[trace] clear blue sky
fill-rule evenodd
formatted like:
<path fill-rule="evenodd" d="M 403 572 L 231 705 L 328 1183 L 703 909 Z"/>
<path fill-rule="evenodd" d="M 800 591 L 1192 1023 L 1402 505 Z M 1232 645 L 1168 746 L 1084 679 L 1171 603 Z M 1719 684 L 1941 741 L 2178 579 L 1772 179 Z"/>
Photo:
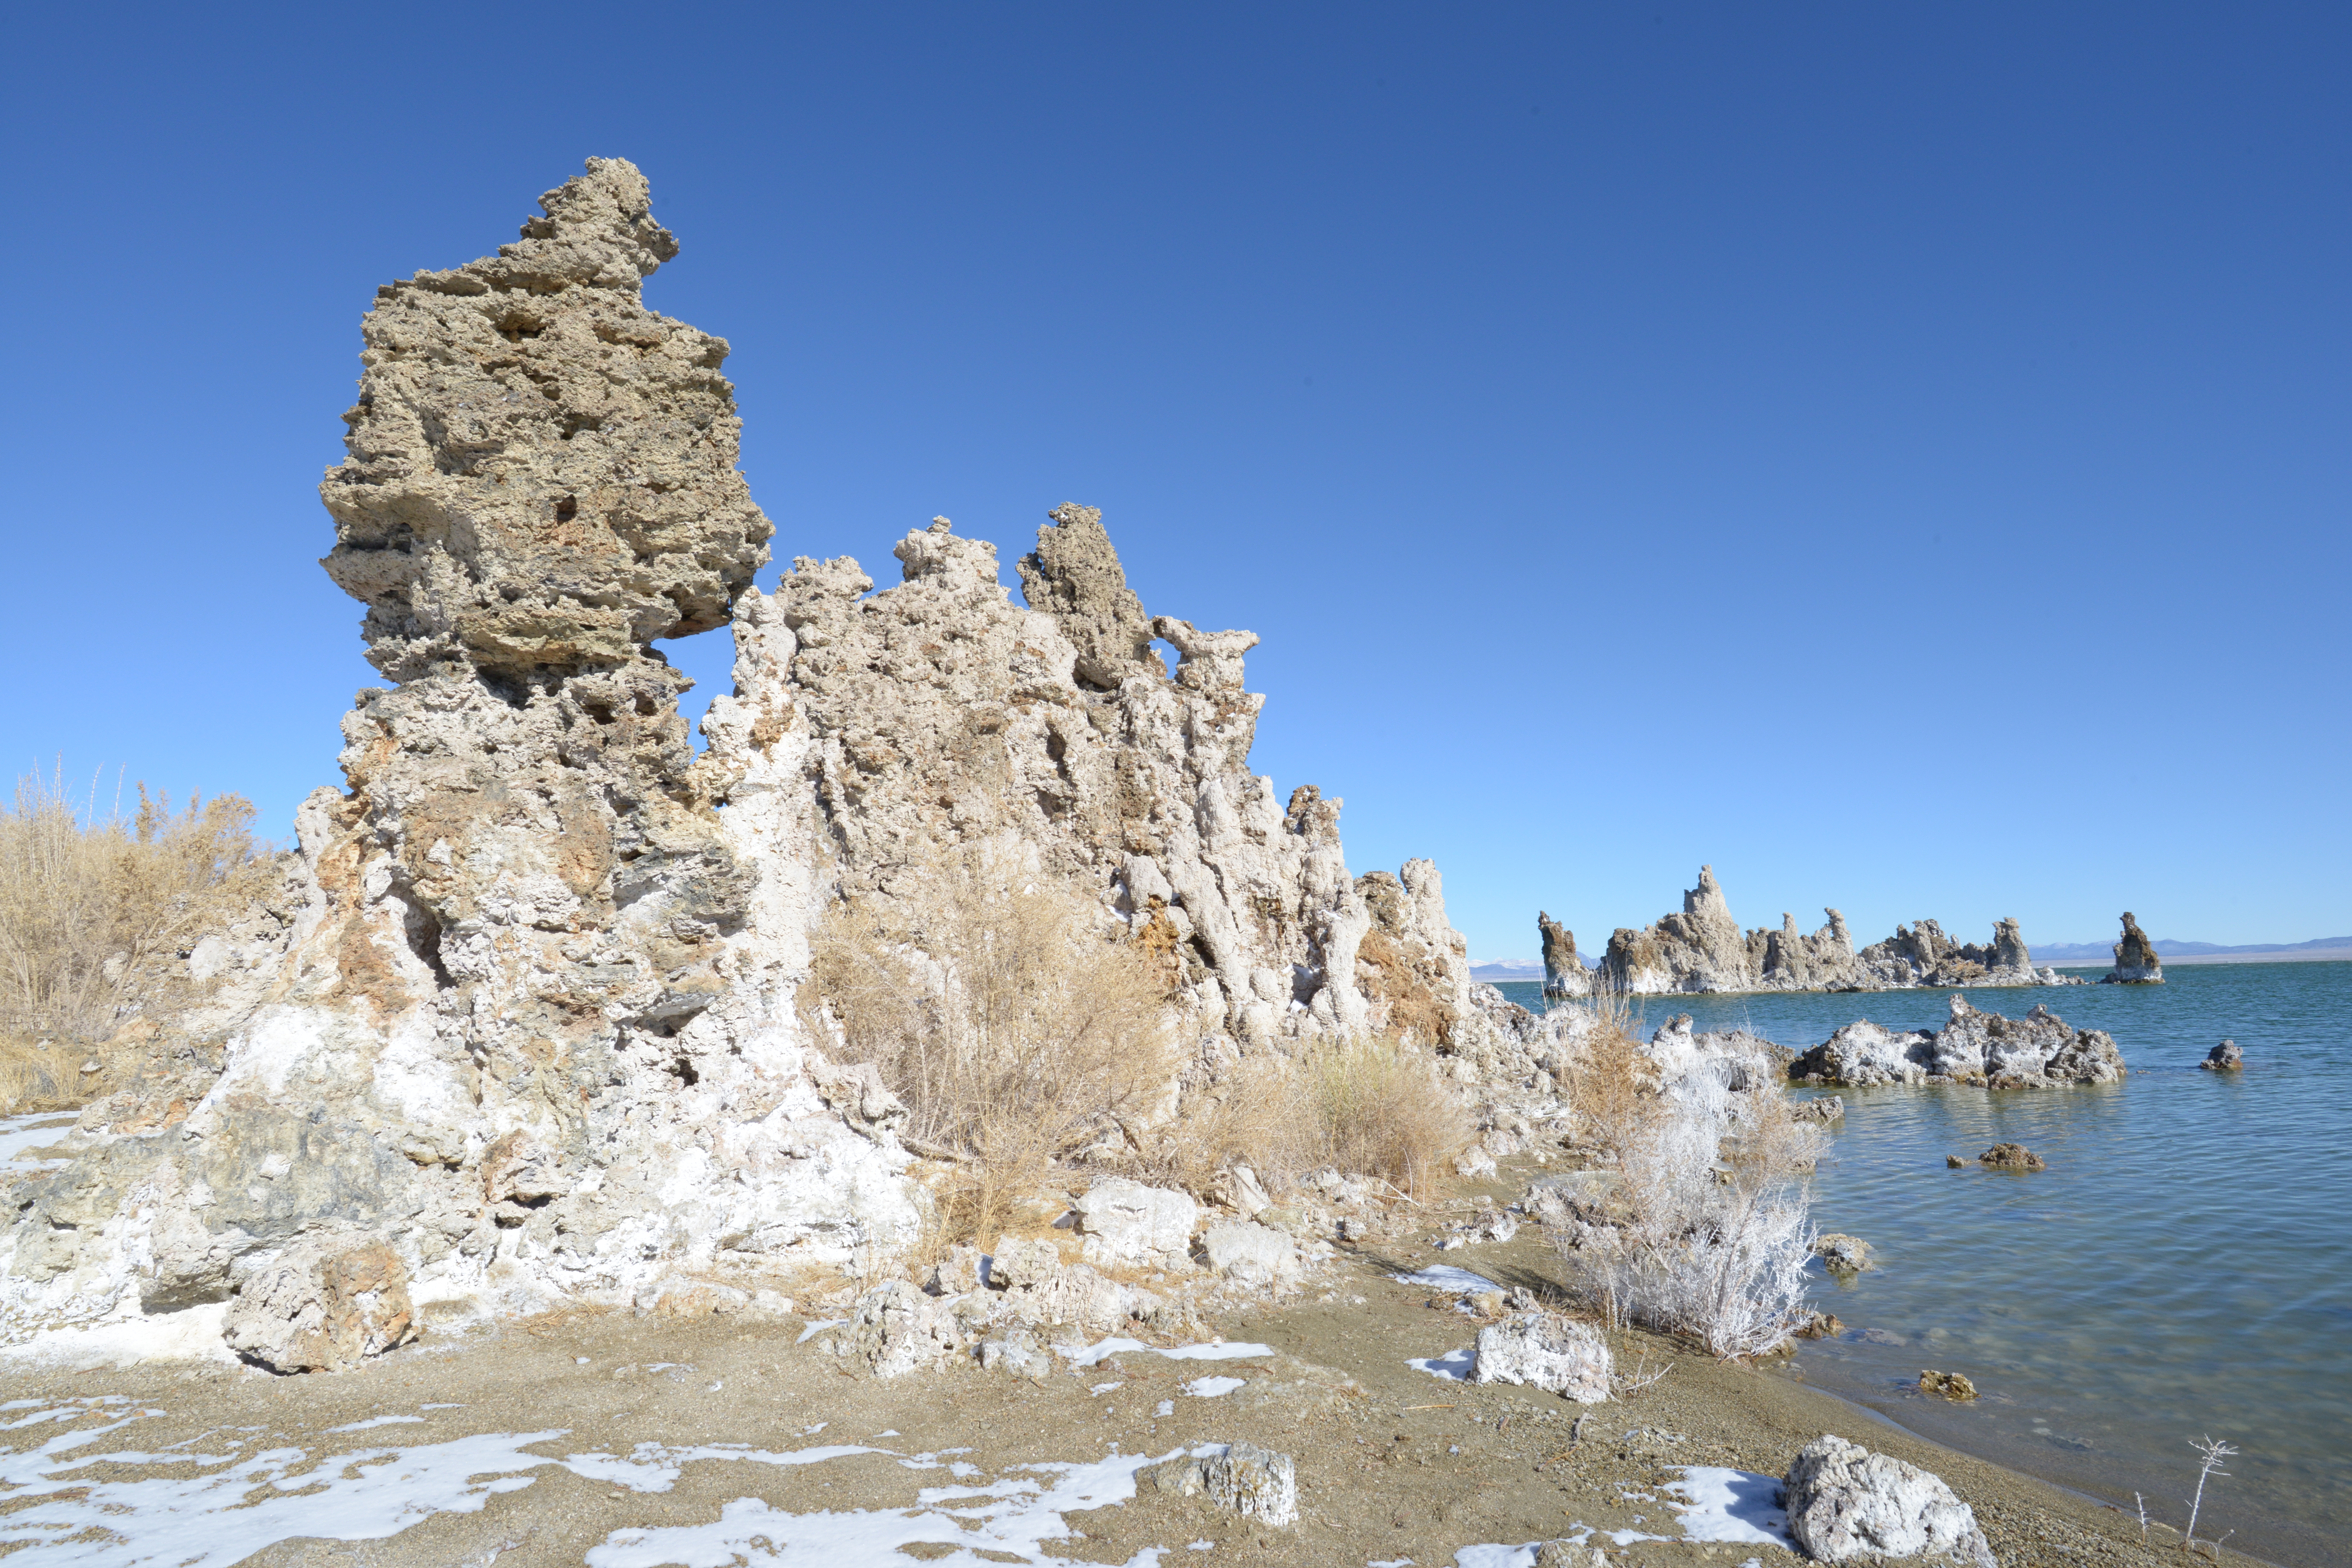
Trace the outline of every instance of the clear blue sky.
<path fill-rule="evenodd" d="M 647 286 L 650 303 L 732 341 L 748 474 L 784 558 L 846 553 L 887 569 L 892 541 L 941 511 L 1014 555 L 1057 501 L 1100 505 L 1149 610 L 1259 631 L 1260 771 L 1339 795 L 1355 870 L 1433 856 L 1475 956 L 1531 955 L 1539 905 L 1598 951 L 1611 927 L 1652 919 L 1711 860 L 1749 924 L 1839 904 L 1865 941 L 1923 914 L 1973 936 L 2012 913 L 2037 942 L 2098 939 L 2127 907 L 2158 936 L 2284 942 L 2352 931 L 2346 775 L 2352 12 L 2340 5 L 1350 5 L 52 8 L 16 11 L 0 86 L 10 177 L 1 437 L 8 593 L 0 733 L 14 757 L 254 797 L 273 832 L 334 768 L 339 717 L 362 684 L 359 614 L 314 565 L 332 539 L 313 487 L 339 453 L 363 310 L 379 281 L 487 254 L 590 153 L 638 161 L 685 251 Z M 709 691 L 725 682 L 723 632 L 671 649 Z"/>

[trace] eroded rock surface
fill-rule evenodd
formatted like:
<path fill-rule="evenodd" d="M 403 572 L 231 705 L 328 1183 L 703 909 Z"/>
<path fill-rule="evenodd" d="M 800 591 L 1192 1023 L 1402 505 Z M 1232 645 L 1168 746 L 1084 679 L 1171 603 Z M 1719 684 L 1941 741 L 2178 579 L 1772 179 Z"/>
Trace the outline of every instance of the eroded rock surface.
<path fill-rule="evenodd" d="M 307 1235 L 249 1269 L 223 1325 L 229 1348 L 276 1372 L 341 1371 L 415 1338 L 417 1332 L 404 1263 L 391 1247 L 373 1237 L 339 1228 Z"/>
<path fill-rule="evenodd" d="M 1948 937 L 1935 921 L 1923 921 L 1857 952 L 1841 912 L 1827 909 L 1828 923 L 1810 935 L 1800 931 L 1790 913 L 1780 929 L 1741 930 L 1711 868 L 1702 866 L 1698 885 L 1685 893 L 1683 909 L 1638 931 L 1622 927 L 1612 934 L 1600 972 L 1611 989 L 1628 994 L 1758 991 L 1869 991 L 1926 987 L 2076 984 L 2053 969 L 2035 970 L 2015 920 L 2000 920 L 1989 944 L 1961 944 Z"/>
<path fill-rule="evenodd" d="M 1538 931 L 1545 973 L 1543 994 L 1548 998 L 1562 999 L 1587 996 L 1592 993 L 1592 978 L 1577 950 L 1573 932 L 1551 919 L 1547 912 L 1538 911 Z"/>
<path fill-rule="evenodd" d="M 1612 1357 L 1604 1339 L 1592 1325 L 1549 1312 L 1531 1310 L 1481 1329 L 1476 1341 L 1475 1378 L 1479 1384 L 1509 1383 L 1539 1388 L 1580 1404 L 1604 1403 L 1611 1398 Z"/>
<path fill-rule="evenodd" d="M 1992 1088 L 2030 1088 L 2121 1082 L 2126 1068 L 2112 1037 L 2101 1030 L 2076 1030 L 2040 1004 L 2021 1020 L 1979 1010 L 1957 992 L 1950 999 L 1948 1024 L 1938 1032 L 1889 1031 L 1864 1019 L 1845 1026 L 1789 1065 L 1788 1075 L 1795 1082 L 1829 1087 L 1865 1087 L 1883 1084 L 1956 1083 Z"/>
<path fill-rule="evenodd" d="M 1869 1451 L 1835 1436 L 1823 1436 L 1802 1448 L 1786 1477 L 1784 1503 L 1790 1533 L 1811 1558 L 1831 1563 L 1937 1555 L 1975 1568 L 1995 1568 L 1995 1559 L 1969 1506 L 1958 1500 L 1939 1478 L 1902 1461 Z"/>
<path fill-rule="evenodd" d="M 2127 911 L 2122 915 L 2122 937 L 2113 949 L 2115 963 L 2112 971 L 2101 980 L 2103 984 L 2164 984 L 2161 961 L 2152 943 L 2137 925 L 2133 914 Z"/>
<path fill-rule="evenodd" d="M 894 901 L 943 858 L 985 851 L 1091 900 L 1101 930 L 1162 961 L 1186 1058 L 1158 1114 L 1176 1114 L 1251 1054 L 1379 1032 L 1442 1058 L 1447 1079 L 1482 1103 L 1549 1106 L 1577 1022 L 1535 1016 L 1473 982 L 1433 863 L 1351 876 L 1339 838 L 1339 801 L 1305 784 L 1282 796 L 1248 763 L 1262 698 L 1244 686 L 1252 634 L 1147 615 L 1094 508 L 1059 506 L 1019 564 L 1025 606 L 1000 581 L 997 550 L 936 519 L 896 544 L 899 581 L 880 590 L 855 560 L 796 560 L 772 595 L 751 586 L 771 532 L 741 479 L 725 341 L 646 308 L 643 280 L 678 252 L 631 164 L 595 159 L 492 258 L 385 284 L 369 315 L 347 456 L 320 488 L 337 534 L 327 572 L 367 607 L 362 636 L 389 686 L 362 692 L 344 722 L 346 793 L 320 789 L 303 805 L 282 888 L 190 962 L 221 982 L 157 1028 L 188 1035 L 184 1068 L 87 1119 L 70 1165 L 15 1179 L 0 1253 L 0 1338 L 105 1314 L 134 1296 L 154 1310 L 230 1299 L 253 1287 L 239 1264 L 332 1226 L 381 1241 L 418 1289 L 502 1313 L 562 1301 L 658 1302 L 674 1279 L 751 1296 L 771 1275 L 905 1248 L 934 1216 L 900 1139 L 908 1117 L 874 1067 L 835 1061 L 800 1008 L 813 929 L 842 896 Z M 1182 1313 L 1073 1264 L 969 1295 L 1071 1308 L 1067 1321 L 1181 1321 Z M 653 645 L 733 622 L 734 691 L 713 700 L 698 759 L 677 705 L 687 684 Z M 1232 1274 L 1287 1284 L 1298 1266 L 1291 1237 L 1229 1245 Z"/>

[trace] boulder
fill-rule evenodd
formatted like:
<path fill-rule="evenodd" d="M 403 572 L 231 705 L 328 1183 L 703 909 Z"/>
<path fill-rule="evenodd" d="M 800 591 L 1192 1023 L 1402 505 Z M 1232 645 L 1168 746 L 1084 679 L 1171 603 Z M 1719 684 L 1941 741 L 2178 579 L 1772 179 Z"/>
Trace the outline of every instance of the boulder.
<path fill-rule="evenodd" d="M 1295 1464 L 1290 1456 L 1265 1449 L 1246 1441 L 1236 1441 L 1219 1453 L 1184 1458 L 1145 1468 L 1137 1473 L 1139 1490 L 1148 1489 L 1186 1496 L 1203 1496 L 1218 1506 L 1271 1526 L 1289 1526 L 1298 1520 L 1298 1502 Z"/>
<path fill-rule="evenodd" d="M 1923 1369 L 1917 1385 L 1923 1393 L 1940 1395 L 1957 1402 L 1977 1398 L 1977 1391 L 1971 1380 L 1960 1373 Z"/>
<path fill-rule="evenodd" d="M 2243 1068 L 2242 1052 L 2233 1040 L 2224 1039 L 2210 1052 L 2205 1059 L 2199 1064 L 2203 1071 L 2236 1071 Z"/>
<path fill-rule="evenodd" d="M 224 1338 L 231 1350 L 276 1372 L 342 1371 L 417 1337 L 404 1266 L 392 1247 L 377 1237 L 339 1230 L 310 1233 L 246 1273 L 224 1319 Z"/>
<path fill-rule="evenodd" d="M 1255 1222 L 1223 1222 L 1211 1226 L 1203 1241 L 1208 1265 L 1221 1275 L 1252 1285 L 1278 1286 L 1295 1282 L 1303 1267 L 1296 1243 L 1290 1236 Z"/>
<path fill-rule="evenodd" d="M 1589 1543 L 1563 1539 L 1543 1542 L 1535 1552 L 1533 1568 L 1610 1568 L 1609 1560 L 1602 1548 Z"/>
<path fill-rule="evenodd" d="M 962 1335 L 950 1311 L 939 1300 L 905 1280 L 887 1280 L 859 1296 L 845 1332 L 851 1356 L 872 1376 L 887 1378 L 936 1366 L 954 1355 L 960 1348 Z"/>
<path fill-rule="evenodd" d="M 1938 1477 L 1901 1461 L 1870 1451 L 1833 1435 L 1825 1435 L 1801 1449 L 1784 1480 L 1789 1533 L 1810 1557 L 1831 1563 L 1936 1555 L 1975 1568 L 1997 1568 L 1996 1561 L 1969 1506 L 1959 1500 Z"/>
<path fill-rule="evenodd" d="M 2039 1171 L 2046 1168 L 2046 1163 L 2037 1154 L 2017 1143 L 2004 1142 L 1995 1145 L 1978 1157 L 1979 1163 L 1991 1168 L 2024 1171 Z"/>
<path fill-rule="evenodd" d="M 2112 971 L 2102 978 L 2102 984 L 2164 984 L 2161 961 L 2152 943 L 2137 923 L 2133 914 L 2127 911 L 2122 915 L 2122 938 L 2113 948 L 2115 963 Z"/>
<path fill-rule="evenodd" d="M 1180 1267 L 1187 1265 L 1192 1237 L 1202 1213 L 1197 1203 L 1184 1193 L 1149 1186 L 1127 1178 L 1101 1178 L 1072 1203 L 1087 1260 L 1096 1264 L 1146 1263 L 1164 1267 Z"/>
<path fill-rule="evenodd" d="M 1532 1386 L 1584 1404 L 1604 1403 L 1611 1398 L 1612 1357 L 1604 1338 L 1589 1324 L 1549 1312 L 1527 1311 L 1480 1330 L 1476 1342 L 1475 1380 L 1481 1384 L 1505 1383 Z"/>

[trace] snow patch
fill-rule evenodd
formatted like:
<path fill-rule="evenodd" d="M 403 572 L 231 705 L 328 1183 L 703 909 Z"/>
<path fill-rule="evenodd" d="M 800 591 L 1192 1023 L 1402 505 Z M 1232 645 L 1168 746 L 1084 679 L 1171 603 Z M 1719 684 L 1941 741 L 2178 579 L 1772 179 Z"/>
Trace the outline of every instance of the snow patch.
<path fill-rule="evenodd" d="M 1446 1380 L 1467 1382 L 1475 1372 L 1476 1354 L 1475 1348 L 1465 1348 L 1435 1357 L 1409 1359 L 1406 1365 Z"/>
<path fill-rule="evenodd" d="M 19 1344 L 0 1349 L 0 1363 L 72 1364 L 79 1371 L 106 1366 L 125 1368 L 145 1362 L 190 1360 L 240 1364 L 222 1338 L 226 1302 L 197 1306 L 170 1313 L 134 1316 L 42 1331 Z"/>
<path fill-rule="evenodd" d="M 614 1531 L 585 1555 L 589 1568 L 667 1568 L 678 1563 L 743 1563 L 763 1568 L 834 1568 L 839 1564 L 902 1561 L 901 1546 L 947 1545 L 953 1554 L 937 1561 L 977 1568 L 981 1550 L 1038 1564 L 1062 1564 L 1070 1561 L 1044 1552 L 1044 1542 L 1066 1539 L 1072 1532 L 1064 1514 L 1122 1504 L 1135 1497 L 1134 1473 L 1155 1459 L 1152 1456 L 1114 1456 L 1090 1464 L 1049 1463 L 1015 1468 L 1051 1479 L 1048 1483 L 1016 1475 L 979 1489 L 964 1486 L 923 1489 L 914 1509 L 791 1513 L 755 1498 L 739 1499 L 724 1506 L 718 1520 L 703 1524 L 629 1528 Z M 1157 1568 L 1163 1548 L 1146 1548 L 1129 1559 L 1126 1568 Z"/>
<path fill-rule="evenodd" d="M 1714 1466 L 1681 1466 L 1683 1479 L 1664 1485 L 1687 1540 L 1772 1544 L 1798 1551 L 1787 1530 L 1787 1516 L 1780 1502 L 1783 1482 L 1769 1475 Z"/>
<path fill-rule="evenodd" d="M 1275 1352 L 1267 1345 L 1251 1342 L 1197 1344 L 1161 1350 L 1130 1338 L 1112 1337 L 1087 1349 L 1059 1352 L 1075 1366 L 1091 1366 L 1109 1355 L 1134 1352 L 1152 1353 L 1172 1360 L 1223 1360 L 1271 1356 Z"/>
<path fill-rule="evenodd" d="M 1472 1295 L 1503 1291 L 1503 1286 L 1465 1269 L 1445 1265 L 1433 1265 L 1412 1273 L 1394 1277 L 1399 1283 L 1427 1288 L 1459 1295 Z"/>

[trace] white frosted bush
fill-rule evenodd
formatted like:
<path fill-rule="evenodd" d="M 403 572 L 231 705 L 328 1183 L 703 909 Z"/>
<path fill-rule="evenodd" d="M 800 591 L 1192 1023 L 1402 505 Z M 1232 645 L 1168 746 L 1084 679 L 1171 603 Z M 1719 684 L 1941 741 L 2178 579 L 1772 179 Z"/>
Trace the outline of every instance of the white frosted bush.
<path fill-rule="evenodd" d="M 1623 1178 L 1615 1226 L 1580 1226 L 1559 1238 L 1575 1282 L 1616 1327 L 1633 1321 L 1696 1336 L 1718 1357 L 1750 1357 L 1774 1350 L 1791 1336 L 1803 1317 L 1804 1273 L 1814 1233 L 1804 1181 L 1820 1146 L 1819 1130 L 1793 1119 L 1782 1093 L 1768 1082 L 1735 1094 L 1707 1062 L 1644 1096 L 1644 1114 L 1617 1117 L 1612 1141 Z"/>

